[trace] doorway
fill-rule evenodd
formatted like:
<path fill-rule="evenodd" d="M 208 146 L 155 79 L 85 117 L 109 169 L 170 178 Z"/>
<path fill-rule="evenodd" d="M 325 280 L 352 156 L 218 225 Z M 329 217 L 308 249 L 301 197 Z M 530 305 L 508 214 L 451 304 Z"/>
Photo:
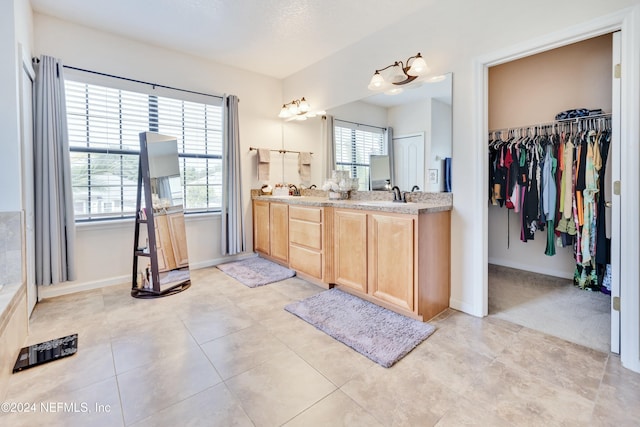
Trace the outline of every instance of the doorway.
<path fill-rule="evenodd" d="M 611 265 L 619 265 L 618 260 L 610 261 L 610 235 L 605 237 L 605 213 L 612 217 L 611 208 L 605 209 L 605 198 L 611 204 L 611 191 L 605 183 L 605 176 L 611 176 L 615 160 L 613 154 L 619 155 L 619 142 L 610 138 L 612 104 L 620 102 L 613 89 L 620 79 L 613 79 L 613 64 L 614 36 L 610 33 L 494 66 L 489 69 L 489 124 L 491 145 L 490 154 L 497 193 L 489 206 L 489 269 L 489 314 L 569 341 L 605 352 L 619 352 L 618 339 L 611 339 L 610 280 Z M 571 235 L 555 231 L 562 207 L 560 175 L 569 183 L 585 173 L 586 145 L 594 148 L 598 159 L 607 159 L 601 166 L 588 168 L 596 178 L 592 186 L 600 188 L 594 199 L 602 203 L 602 212 L 594 210 L 593 231 L 597 222 L 602 232 L 598 237 L 598 258 L 600 263 L 596 263 L 596 236 L 589 232 L 591 224 L 586 224 L 585 232 Z M 576 172 L 572 173 L 571 166 L 563 164 L 563 148 L 574 145 L 582 149 L 582 162 L 575 160 Z M 563 122 L 554 122 L 557 112 L 579 108 L 581 114 L 590 114 L 591 119 L 577 118 Z M 584 252 L 580 245 L 581 234 L 589 247 L 589 241 L 594 242 L 587 254 L 594 261 L 576 268 L 576 250 L 579 260 Z M 592 274 L 585 291 L 573 286 L 575 271 L 586 276 L 587 269 Z M 505 167 L 505 156 L 512 157 L 516 159 L 509 168 Z M 592 143 L 588 145 L 586 129 L 593 130 Z M 543 208 L 556 210 L 544 219 Z M 531 199 L 538 214 L 531 219 Z M 551 173 L 553 162 L 563 171 Z M 499 176 L 508 177 L 510 171 L 511 177 L 501 185 Z M 549 187 L 553 188 L 553 201 L 549 202 Z M 521 189 L 527 189 L 525 198 L 519 199 Z M 573 219 L 570 205 L 565 211 Z M 577 284 L 583 283 L 578 273 Z M 517 166 L 518 156 L 522 162 Z"/>

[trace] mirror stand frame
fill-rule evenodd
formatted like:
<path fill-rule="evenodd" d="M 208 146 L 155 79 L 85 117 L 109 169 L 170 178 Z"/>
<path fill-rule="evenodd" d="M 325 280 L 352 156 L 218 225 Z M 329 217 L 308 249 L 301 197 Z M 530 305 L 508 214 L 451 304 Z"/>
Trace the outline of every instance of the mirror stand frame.
<path fill-rule="evenodd" d="M 189 288 L 191 284 L 190 279 L 180 281 L 163 289 L 161 285 L 158 260 L 156 236 L 156 224 L 152 201 L 152 193 L 147 142 L 147 131 L 140 133 L 140 150 L 138 172 L 135 229 L 134 234 L 133 257 L 132 285 L 131 292 L 132 297 L 145 299 L 162 297 L 172 295 L 183 291 Z M 140 257 L 148 257 L 150 261 L 150 277 L 151 287 L 140 287 L 138 281 L 139 274 L 138 269 L 138 262 Z M 146 225 L 148 240 L 146 248 L 140 248 L 140 232 L 143 225 Z M 142 193 L 144 189 L 144 208 L 142 204 Z"/>

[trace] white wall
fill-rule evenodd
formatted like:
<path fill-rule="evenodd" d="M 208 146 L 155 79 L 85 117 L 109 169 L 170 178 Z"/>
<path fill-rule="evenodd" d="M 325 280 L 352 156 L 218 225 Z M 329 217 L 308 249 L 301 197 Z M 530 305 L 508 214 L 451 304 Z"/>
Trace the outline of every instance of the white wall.
<path fill-rule="evenodd" d="M 474 186 L 464 184 L 470 180 L 483 180 L 482 166 L 471 143 L 476 140 L 474 135 L 475 101 L 474 60 L 484 55 L 588 21 L 629 6 L 639 4 L 637 0 L 614 0 L 603 2 L 564 1 L 542 0 L 534 2 L 516 2 L 509 0 L 473 2 L 462 0 L 452 0 L 445 2 L 437 2 L 403 20 L 285 79 L 284 84 L 284 99 L 303 93 L 321 109 L 348 103 L 368 95 L 367 85 L 373 71 L 377 68 L 420 51 L 428 62 L 434 75 L 453 72 L 453 119 L 452 188 L 454 195 L 454 209 L 452 213 L 451 307 L 478 315 L 482 315 L 482 309 L 476 302 L 482 278 L 474 277 L 474 267 L 482 262 L 483 253 L 477 250 L 479 242 L 469 242 L 468 237 L 487 225 L 478 222 L 479 215 L 473 201 L 477 199 Z"/>
<path fill-rule="evenodd" d="M 366 124 L 371 126 L 384 127 L 388 126 L 388 112 L 386 108 L 370 104 L 360 101 L 356 101 L 327 110 L 327 113 L 333 115 L 335 119 L 350 121 L 356 123 Z"/>
<path fill-rule="evenodd" d="M 250 200 L 250 188 L 258 188 L 257 173 L 253 163 L 255 152 L 249 152 L 249 146 L 279 149 L 282 143 L 281 122 L 277 117 L 282 101 L 282 88 L 279 80 L 207 61 L 200 58 L 138 42 L 40 14 L 35 14 L 34 36 L 36 53 L 58 57 L 67 65 L 189 90 L 215 94 L 231 93 L 239 97 L 240 136 L 243 153 L 242 174 L 248 249 L 252 250 L 252 236 Z M 77 246 L 79 271 L 77 281 L 43 289 L 44 296 L 80 289 L 84 285 L 96 286 L 121 282 L 131 274 L 133 222 L 121 221 L 108 226 L 92 225 L 78 227 Z M 220 260 L 220 216 L 208 215 L 204 218 L 187 218 L 186 223 L 191 266 L 214 264 Z"/>
<path fill-rule="evenodd" d="M 0 116 L 0 129 L 2 129 L 2 156 L 0 156 L 0 180 L 3 190 L 0 199 L 0 211 L 18 211 L 22 209 L 21 181 L 20 110 L 19 78 L 22 67 L 20 59 L 19 45 L 21 45 L 26 55 L 30 55 L 32 50 L 32 29 L 33 25 L 31 11 L 28 0 L 5 0 L 0 7 L 0 52 L 2 59 L 0 63 Z"/>

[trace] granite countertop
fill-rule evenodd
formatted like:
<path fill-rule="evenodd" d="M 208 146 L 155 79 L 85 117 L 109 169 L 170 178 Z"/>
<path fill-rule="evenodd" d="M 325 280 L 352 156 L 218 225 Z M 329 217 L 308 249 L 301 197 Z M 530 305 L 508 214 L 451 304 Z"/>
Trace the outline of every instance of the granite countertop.
<path fill-rule="evenodd" d="M 380 192 L 372 198 L 365 198 L 365 196 L 375 192 L 365 192 L 365 195 L 358 193 L 358 196 L 350 199 L 342 200 L 329 199 L 326 195 L 279 196 L 267 195 L 253 195 L 252 199 L 274 202 L 281 202 L 293 205 L 328 207 L 343 208 L 374 211 L 407 214 L 417 214 L 447 211 L 452 210 L 452 193 L 415 193 L 414 200 L 412 200 L 412 194 L 409 195 L 409 201 L 406 203 L 393 202 L 388 192 Z"/>

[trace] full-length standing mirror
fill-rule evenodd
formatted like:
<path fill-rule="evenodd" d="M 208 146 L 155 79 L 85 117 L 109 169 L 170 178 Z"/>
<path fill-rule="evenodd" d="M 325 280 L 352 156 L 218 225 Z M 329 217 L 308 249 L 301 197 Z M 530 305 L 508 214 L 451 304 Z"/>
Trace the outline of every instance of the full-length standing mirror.
<path fill-rule="evenodd" d="M 370 181 L 369 190 L 391 190 L 390 156 L 387 155 L 370 155 Z"/>
<path fill-rule="evenodd" d="M 151 132 L 142 132 L 140 136 L 140 170 L 138 184 L 138 201 L 134 247 L 134 255 L 132 289 L 132 297 L 149 298 L 168 295 L 179 292 L 189 287 L 190 279 L 187 244 L 184 220 L 183 200 L 176 138 Z M 147 237 L 143 243 L 140 237 L 140 226 L 146 224 Z"/>

